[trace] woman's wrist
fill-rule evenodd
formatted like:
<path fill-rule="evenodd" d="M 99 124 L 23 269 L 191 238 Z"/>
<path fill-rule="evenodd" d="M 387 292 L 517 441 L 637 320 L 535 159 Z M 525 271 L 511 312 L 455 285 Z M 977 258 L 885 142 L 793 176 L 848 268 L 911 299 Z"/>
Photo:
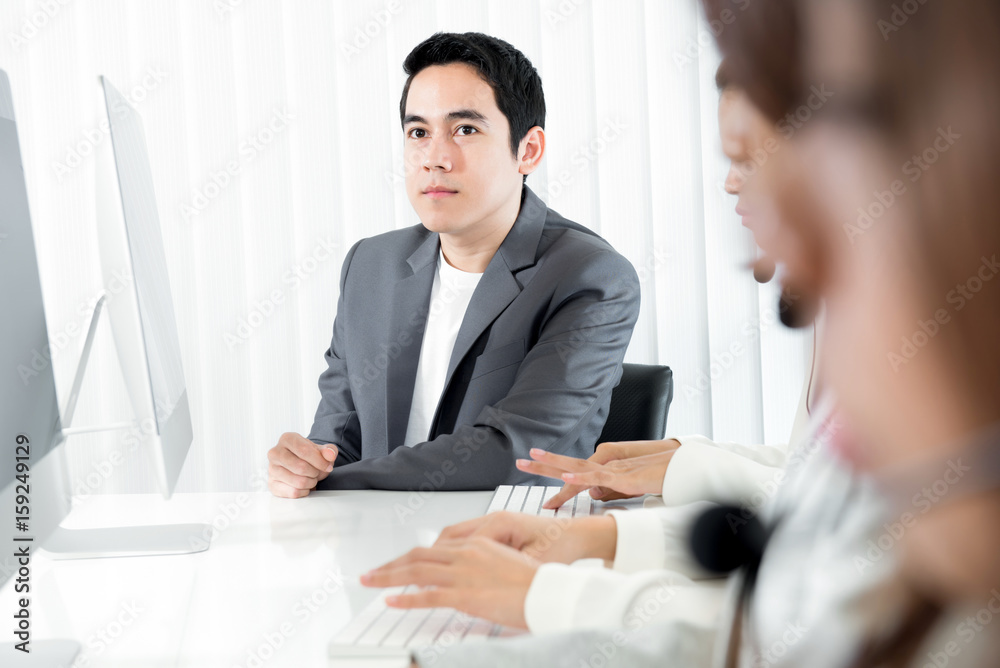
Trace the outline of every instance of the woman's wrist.
<path fill-rule="evenodd" d="M 585 557 L 602 559 L 608 561 L 613 561 L 616 553 L 617 537 L 617 525 L 613 517 L 609 515 L 602 515 L 579 519 L 579 528 Z"/>

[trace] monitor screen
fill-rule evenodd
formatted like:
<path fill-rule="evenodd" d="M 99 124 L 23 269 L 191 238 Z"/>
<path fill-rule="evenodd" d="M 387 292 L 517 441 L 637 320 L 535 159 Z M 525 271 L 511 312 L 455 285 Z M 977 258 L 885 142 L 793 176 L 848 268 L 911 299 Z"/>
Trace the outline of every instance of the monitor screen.
<path fill-rule="evenodd" d="M 8 515 L 3 532 L 8 549 L 0 557 L 0 586 L 18 570 L 12 540 L 33 541 L 16 545 L 38 545 L 53 532 L 70 508 L 57 445 L 61 436 L 60 414 L 48 338 L 44 306 L 23 168 L 7 75 L 0 69 L 0 287 L 0 382 L 0 505 Z"/>
<path fill-rule="evenodd" d="M 0 352 L 4 359 L 0 384 L 0 422 L 3 440 L 0 450 L 3 454 L 0 464 L 0 489 L 13 482 L 16 467 L 15 454 L 19 441 L 28 439 L 32 461 L 38 461 L 51 447 L 60 428 L 58 405 L 39 275 L 15 121 L 0 111 L 0 253 L 0 305 L 3 315 L 0 319 Z"/>
<path fill-rule="evenodd" d="M 152 178 L 141 119 L 120 93 L 105 78 L 103 82 L 114 155 L 134 281 L 137 292 L 139 312 L 157 423 L 160 432 L 185 393 L 185 385 L 178 335 Z"/>

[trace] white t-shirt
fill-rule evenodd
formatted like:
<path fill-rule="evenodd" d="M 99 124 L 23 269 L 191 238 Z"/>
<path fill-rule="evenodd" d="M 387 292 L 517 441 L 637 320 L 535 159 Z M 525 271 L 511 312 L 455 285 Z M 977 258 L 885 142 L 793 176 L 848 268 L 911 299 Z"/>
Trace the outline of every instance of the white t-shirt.
<path fill-rule="evenodd" d="M 466 311 L 482 274 L 464 272 L 448 264 L 440 250 L 430 298 L 428 318 L 421 348 L 404 445 L 409 447 L 427 440 L 433 418 L 443 392 L 450 358 Z"/>

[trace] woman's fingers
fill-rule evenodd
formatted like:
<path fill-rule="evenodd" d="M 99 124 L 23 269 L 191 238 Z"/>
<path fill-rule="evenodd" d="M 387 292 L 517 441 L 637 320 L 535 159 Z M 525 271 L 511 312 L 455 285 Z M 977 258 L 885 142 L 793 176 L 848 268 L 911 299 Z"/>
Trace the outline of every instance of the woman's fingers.
<path fill-rule="evenodd" d="M 530 456 L 536 461 L 549 466 L 567 471 L 581 471 L 592 470 L 601 464 L 587 460 L 561 455 L 537 448 L 534 448 L 529 451 Z"/>
<path fill-rule="evenodd" d="M 420 562 L 450 563 L 455 559 L 451 551 L 437 547 L 428 548 L 424 547 L 419 547 L 411 550 L 405 554 L 389 562 L 370 571 L 370 573 L 386 570 L 395 569 L 410 564 Z"/>
<path fill-rule="evenodd" d="M 451 589 L 431 588 L 409 593 L 386 597 L 386 603 L 389 607 L 405 609 L 441 607 L 456 608 L 460 602 L 457 592 Z"/>
<path fill-rule="evenodd" d="M 560 507 L 565 503 L 588 488 L 583 485 L 577 485 L 565 484 L 561 490 L 543 504 L 543 508 L 548 509 L 556 509 Z"/>
<path fill-rule="evenodd" d="M 557 479 L 561 477 L 562 473 L 566 472 L 566 469 L 530 460 L 519 459 L 514 463 L 519 470 L 536 475 Z"/>
<path fill-rule="evenodd" d="M 618 491 L 622 491 L 619 487 L 623 480 L 623 476 L 618 476 L 606 470 L 596 470 L 596 471 L 573 473 L 564 473 L 561 478 L 566 482 L 575 485 L 585 487 L 609 487 Z"/>
<path fill-rule="evenodd" d="M 380 568 L 365 574 L 361 578 L 361 583 L 366 586 L 379 588 L 408 585 L 449 587 L 454 581 L 454 575 L 452 565 L 448 563 L 419 562 L 392 568 Z"/>

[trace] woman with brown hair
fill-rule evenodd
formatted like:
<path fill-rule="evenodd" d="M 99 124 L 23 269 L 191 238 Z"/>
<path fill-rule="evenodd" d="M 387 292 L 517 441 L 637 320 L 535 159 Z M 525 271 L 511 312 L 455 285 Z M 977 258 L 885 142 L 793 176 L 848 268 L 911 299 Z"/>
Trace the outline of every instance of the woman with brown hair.
<path fill-rule="evenodd" d="M 874 473 L 895 504 L 891 549 L 900 553 L 911 606 L 888 637 L 874 637 L 858 660 L 860 665 L 993 665 L 1000 625 L 989 626 L 1000 604 L 1000 371 L 1000 262 L 1000 191 L 994 182 L 1000 171 L 1000 133 L 996 127 L 1000 101 L 1000 5 L 988 0 L 936 3 L 854 0 L 842 2 L 800 1 L 804 48 L 799 72 L 777 66 L 762 27 L 745 21 L 719 39 L 724 54 L 736 55 L 734 78 L 745 83 L 758 105 L 767 105 L 779 90 L 804 90 L 820 82 L 834 92 L 831 100 L 802 131 L 788 156 L 770 176 L 785 212 L 786 236 L 802 243 L 779 259 L 789 262 L 790 279 L 812 295 L 824 297 L 828 313 L 823 369 L 856 436 L 841 452 L 856 469 Z"/>

